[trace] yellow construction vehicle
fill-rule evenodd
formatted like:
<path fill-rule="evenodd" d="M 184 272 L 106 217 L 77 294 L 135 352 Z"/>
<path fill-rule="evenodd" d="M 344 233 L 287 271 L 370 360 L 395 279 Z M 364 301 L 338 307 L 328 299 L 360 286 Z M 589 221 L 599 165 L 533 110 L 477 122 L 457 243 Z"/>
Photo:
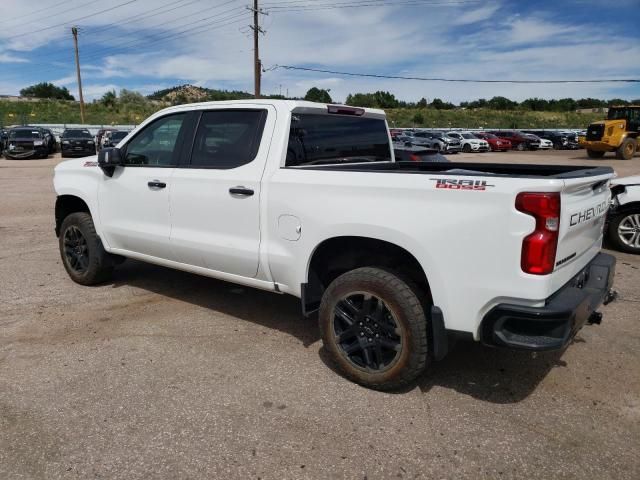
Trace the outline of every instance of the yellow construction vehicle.
<path fill-rule="evenodd" d="M 587 149 L 587 153 L 590 158 L 602 158 L 606 152 L 615 152 L 618 159 L 631 159 L 638 150 L 638 142 L 640 134 L 640 105 L 632 105 L 630 106 L 617 106 L 609 108 L 607 120 L 596 122 L 589 125 L 585 137 L 579 137 L 579 144 Z"/>

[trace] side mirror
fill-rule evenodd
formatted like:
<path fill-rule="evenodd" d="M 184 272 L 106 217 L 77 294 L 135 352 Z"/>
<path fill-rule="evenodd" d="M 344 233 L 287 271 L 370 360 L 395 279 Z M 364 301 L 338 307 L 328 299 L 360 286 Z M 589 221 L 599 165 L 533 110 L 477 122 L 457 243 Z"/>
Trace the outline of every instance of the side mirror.
<path fill-rule="evenodd" d="M 107 176 L 112 177 L 117 166 L 124 166 L 124 160 L 120 148 L 113 148 L 105 148 L 99 151 L 98 156 L 98 165 L 103 171 Z"/>

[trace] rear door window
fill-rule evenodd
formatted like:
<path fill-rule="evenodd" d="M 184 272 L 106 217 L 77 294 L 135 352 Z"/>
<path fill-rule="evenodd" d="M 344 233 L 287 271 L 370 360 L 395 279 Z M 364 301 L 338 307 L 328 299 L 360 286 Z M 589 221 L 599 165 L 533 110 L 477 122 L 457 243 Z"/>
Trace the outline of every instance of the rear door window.
<path fill-rule="evenodd" d="M 391 161 L 391 152 L 386 122 L 382 119 L 322 114 L 304 114 L 292 113 L 286 162 L 287 167 L 340 163 L 353 163 L 375 161 Z"/>
<path fill-rule="evenodd" d="M 266 110 L 257 109 L 255 110 L 223 110 L 207 111 L 202 113 L 194 141 L 190 165 L 193 168 L 233 169 L 252 162 L 255 158 L 259 148 L 267 114 Z"/>

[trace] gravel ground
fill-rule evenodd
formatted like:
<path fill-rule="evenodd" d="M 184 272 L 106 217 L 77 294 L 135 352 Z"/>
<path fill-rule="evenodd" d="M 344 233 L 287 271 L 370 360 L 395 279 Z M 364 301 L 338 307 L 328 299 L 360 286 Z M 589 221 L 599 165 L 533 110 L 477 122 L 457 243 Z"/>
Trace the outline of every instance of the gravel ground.
<path fill-rule="evenodd" d="M 343 380 L 328 367 L 314 320 L 302 319 L 298 300 L 132 261 L 118 269 L 113 283 L 91 288 L 72 284 L 60 263 L 53 225 L 52 169 L 60 159 L 0 162 L 0 469 L 0 479 L 263 478 L 267 479 L 302 478 L 545 478 L 640 479 L 640 322 L 640 258 L 619 253 L 616 280 L 620 301 L 603 308 L 603 325 L 585 327 L 565 353 L 535 354 L 490 349 L 460 341 L 446 359 L 438 363 L 410 390 L 393 394 L 370 391 Z M 589 160 L 580 152 L 468 154 L 452 158 L 462 160 L 614 165 L 621 176 L 640 173 L 640 157 L 631 161 Z"/>

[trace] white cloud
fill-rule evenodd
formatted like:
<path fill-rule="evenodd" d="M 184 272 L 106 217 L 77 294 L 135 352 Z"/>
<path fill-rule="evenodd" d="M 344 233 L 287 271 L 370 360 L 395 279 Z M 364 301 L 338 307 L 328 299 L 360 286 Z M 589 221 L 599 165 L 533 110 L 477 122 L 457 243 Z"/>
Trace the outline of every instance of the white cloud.
<path fill-rule="evenodd" d="M 629 59 L 640 58 L 638 39 L 616 34 L 617 49 L 611 49 L 609 35 L 562 18 L 556 11 L 523 9 L 521 15 L 515 13 L 512 2 L 493 0 L 475 8 L 467 3 L 444 6 L 335 9 L 301 12 L 273 12 L 263 19 L 267 34 L 261 40 L 261 58 L 266 68 L 279 64 L 317 67 L 340 71 L 457 78 L 515 79 L 610 77 L 637 76 L 637 67 Z M 228 25 L 213 25 L 172 38 L 167 36 L 207 23 L 188 24 L 236 8 L 223 17 L 243 12 L 246 1 L 240 0 L 218 9 L 187 1 L 171 12 L 163 12 L 166 1 L 140 0 L 109 15 L 96 15 L 81 21 L 80 50 L 86 96 L 95 98 L 112 88 L 146 89 L 151 91 L 180 83 L 192 83 L 214 88 L 253 90 L 252 40 L 241 33 L 251 21 L 249 12 L 236 23 Z M 0 57 L 5 85 L 25 86 L 36 81 L 52 81 L 76 91 L 72 44 L 68 26 L 41 31 L 35 25 L 52 26 L 107 7 L 102 4 L 93 4 L 63 15 L 51 16 L 46 12 L 26 17 L 23 21 L 10 22 L 4 19 L 24 15 L 35 9 L 34 3 L 21 0 L 3 0 L 3 24 L 9 22 L 0 32 Z M 439 97 L 453 102 L 497 95 L 521 99 L 536 95 L 547 97 L 616 96 L 620 91 L 613 85 L 503 85 L 438 83 L 350 77 L 279 69 L 263 75 L 263 90 L 268 93 L 287 92 L 301 97 L 312 85 L 331 89 L 332 98 L 343 101 L 348 93 L 387 90 L 406 100 Z M 149 14 L 154 15 L 100 31 L 96 29 L 123 19 Z M 28 64 L 3 62 L 3 56 L 28 60 Z M 640 97 L 640 90 L 626 90 L 628 96 Z M 14 38 L 30 26 L 33 34 Z M 85 3 L 80 0 L 72 0 L 69 9 Z"/>
<path fill-rule="evenodd" d="M 458 16 L 453 22 L 454 25 L 466 25 L 475 23 L 487 20 L 493 16 L 501 7 L 501 5 L 497 3 L 494 4 L 486 5 L 476 9 L 467 11 Z"/>

